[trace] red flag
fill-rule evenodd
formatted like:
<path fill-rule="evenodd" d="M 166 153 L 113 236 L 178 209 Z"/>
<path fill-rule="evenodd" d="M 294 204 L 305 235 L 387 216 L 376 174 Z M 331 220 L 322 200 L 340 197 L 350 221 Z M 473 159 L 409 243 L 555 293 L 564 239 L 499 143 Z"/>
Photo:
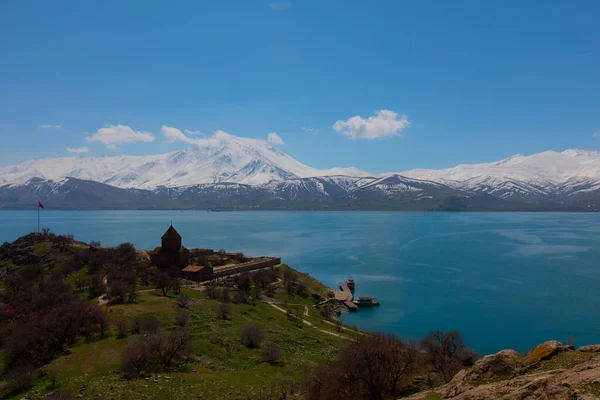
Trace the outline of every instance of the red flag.
<path fill-rule="evenodd" d="M 4 311 L 6 315 L 7 314 L 8 316 L 8 314 L 12 314 L 13 312 L 13 308 L 9 306 L 7 307 L 6 307 Z"/>
<path fill-rule="evenodd" d="M 38 201 L 38 208 L 44 209 L 44 207 L 40 201 Z"/>

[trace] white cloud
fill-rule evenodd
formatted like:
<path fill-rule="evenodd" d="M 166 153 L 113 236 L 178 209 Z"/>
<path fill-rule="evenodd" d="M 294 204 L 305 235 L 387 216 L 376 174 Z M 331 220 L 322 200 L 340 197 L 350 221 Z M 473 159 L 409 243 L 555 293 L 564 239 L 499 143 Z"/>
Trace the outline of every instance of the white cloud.
<path fill-rule="evenodd" d="M 86 141 L 91 142 L 100 142 L 110 149 L 116 149 L 119 144 L 124 143 L 151 142 L 155 140 L 155 138 L 151 133 L 147 132 L 135 131 L 130 126 L 116 125 L 118 126 L 109 125 L 100 129 L 90 137 L 86 137 Z"/>
<path fill-rule="evenodd" d="M 596 131 L 593 135 L 595 137 L 600 137 L 600 130 Z"/>
<path fill-rule="evenodd" d="M 53 129 L 61 129 L 62 127 L 61 125 L 55 124 L 43 124 L 39 125 L 40 128 Z"/>
<path fill-rule="evenodd" d="M 305 127 L 301 127 L 301 130 L 308 133 L 318 133 L 319 131 L 319 129 L 315 128 Z"/>
<path fill-rule="evenodd" d="M 197 131 L 185 130 L 185 133 L 191 135 L 197 136 L 199 135 L 203 135 L 203 133 L 199 131 Z"/>
<path fill-rule="evenodd" d="M 71 147 L 67 147 L 66 150 L 67 152 L 76 153 L 86 153 L 90 150 L 89 149 L 86 145 L 82 147 L 75 148 Z"/>
<path fill-rule="evenodd" d="M 278 11 L 283 11 L 289 9 L 291 6 L 291 1 L 277 1 L 269 3 L 269 7 L 273 10 Z"/>
<path fill-rule="evenodd" d="M 392 136 L 397 136 L 401 135 L 402 130 L 410 126 L 410 123 L 404 115 L 400 115 L 390 110 L 380 110 L 366 120 L 359 116 L 352 117 L 345 121 L 339 120 L 333 125 L 333 129 L 337 132 L 353 139 L 374 139 Z"/>
<path fill-rule="evenodd" d="M 7 158 L 11 159 L 15 159 L 16 157 L 16 155 L 14 154 L 8 154 Z"/>
<path fill-rule="evenodd" d="M 176 128 L 162 125 L 161 130 L 164 135 L 169 143 L 177 141 L 193 144 L 197 146 L 209 145 L 224 141 L 225 141 L 233 136 L 221 130 L 215 131 L 211 137 L 207 138 L 194 138 L 187 136 L 180 130 Z"/>
<path fill-rule="evenodd" d="M 273 132 L 268 134 L 268 140 L 271 144 L 276 145 L 283 145 L 284 143 L 284 142 L 280 136 L 275 132 Z"/>

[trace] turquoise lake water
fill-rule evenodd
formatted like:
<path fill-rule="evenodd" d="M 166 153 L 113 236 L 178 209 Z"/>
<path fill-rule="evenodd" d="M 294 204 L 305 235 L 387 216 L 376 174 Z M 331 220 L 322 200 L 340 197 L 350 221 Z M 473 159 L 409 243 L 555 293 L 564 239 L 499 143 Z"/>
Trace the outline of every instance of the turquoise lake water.
<path fill-rule="evenodd" d="M 203 247 L 241 251 L 250 255 L 270 255 L 282 257 L 283 261 L 333 287 L 350 273 L 355 278 L 357 295 L 375 295 L 383 305 L 379 308 L 343 315 L 343 321 L 361 329 L 391 332 L 407 339 L 418 339 L 433 329 L 456 329 L 462 332 L 468 344 L 482 354 L 494 352 L 506 348 L 526 350 L 544 341 L 553 339 L 565 341 L 574 336 L 577 345 L 600 343 L 600 214 L 552 213 L 401 213 L 369 212 L 283 212 L 123 211 L 58 211 L 42 210 L 42 225 L 57 233 L 72 233 L 79 241 L 99 240 L 105 245 L 115 245 L 128 240 L 144 250 L 159 246 L 161 236 L 171 221 L 181 234 L 186 247 Z M 0 211 L 0 242 L 11 241 L 36 229 L 36 212 Z"/>

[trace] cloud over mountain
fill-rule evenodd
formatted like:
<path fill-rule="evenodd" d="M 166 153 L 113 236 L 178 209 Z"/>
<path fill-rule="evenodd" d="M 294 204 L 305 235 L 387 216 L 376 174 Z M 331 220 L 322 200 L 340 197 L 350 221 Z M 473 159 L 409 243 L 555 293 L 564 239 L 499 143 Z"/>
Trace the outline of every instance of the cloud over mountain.
<path fill-rule="evenodd" d="M 104 144 L 107 148 L 116 149 L 119 144 L 126 143 L 147 142 L 151 142 L 155 140 L 155 138 L 151 133 L 147 132 L 135 131 L 131 127 L 122 125 L 109 125 L 100 129 L 90 137 L 86 137 L 86 141 L 91 142 L 99 142 Z"/>
<path fill-rule="evenodd" d="M 273 132 L 268 134 L 268 139 L 269 143 L 276 145 L 283 145 L 284 143 L 284 142 L 280 136 L 275 132 Z"/>
<path fill-rule="evenodd" d="M 375 139 L 392 136 L 399 136 L 404 129 L 409 127 L 410 123 L 404 115 L 400 116 L 398 113 L 388 110 L 378 110 L 375 115 L 365 119 L 360 116 L 354 116 L 345 121 L 339 120 L 333 125 L 333 129 L 337 132 L 353 139 Z"/>
<path fill-rule="evenodd" d="M 89 149 L 86 145 L 82 147 L 75 148 L 71 147 L 67 147 L 66 150 L 67 152 L 74 153 L 86 153 L 90 150 Z"/>

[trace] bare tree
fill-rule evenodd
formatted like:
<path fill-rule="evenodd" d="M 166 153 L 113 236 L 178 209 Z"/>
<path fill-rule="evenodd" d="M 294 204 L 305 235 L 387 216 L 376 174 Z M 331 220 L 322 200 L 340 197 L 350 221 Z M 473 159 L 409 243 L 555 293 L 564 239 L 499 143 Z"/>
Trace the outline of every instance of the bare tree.
<path fill-rule="evenodd" d="M 467 348 L 460 333 L 456 331 L 452 331 L 445 333 L 442 331 L 432 331 L 428 336 L 421 340 L 421 348 L 427 355 L 430 363 L 434 370 L 439 373 L 445 382 L 450 382 L 456 373 L 460 371 L 465 365 L 471 364 L 478 358 L 475 352 Z"/>
<path fill-rule="evenodd" d="M 178 307 L 183 308 L 188 308 L 190 301 L 190 297 L 187 295 L 183 293 L 179 293 L 178 297 L 177 295 L 176 303 Z"/>
<path fill-rule="evenodd" d="M 99 296 L 103 294 L 105 290 L 105 287 L 102 275 L 98 274 L 93 274 L 90 278 L 88 282 L 89 288 L 89 296 L 90 298 L 94 298 Z"/>
<path fill-rule="evenodd" d="M 162 271 L 157 271 L 154 275 L 153 279 L 153 283 L 156 288 L 161 290 L 163 296 L 167 296 L 168 293 L 172 287 L 172 280 L 171 276 L 167 273 Z"/>
<path fill-rule="evenodd" d="M 189 343 L 192 339 L 191 334 L 185 330 L 181 329 L 175 331 L 168 335 L 166 335 L 160 332 L 150 337 L 149 342 L 161 363 L 165 368 L 169 367 L 176 358 L 186 358 L 190 356 L 191 350 Z"/>
<path fill-rule="evenodd" d="M 278 345 L 274 343 L 268 343 L 263 346 L 261 351 L 261 355 L 264 360 L 272 364 L 279 362 L 283 358 L 283 353 Z"/>
<path fill-rule="evenodd" d="M 127 295 L 128 288 L 126 283 L 116 279 L 110 281 L 108 292 L 108 298 L 111 303 L 123 303 Z"/>
<path fill-rule="evenodd" d="M 398 397 L 402 394 L 398 383 L 411 371 L 416 361 L 417 349 L 390 335 L 373 334 L 371 335 L 360 335 L 341 352 L 339 357 L 333 364 L 319 368 L 307 377 L 306 384 L 306 391 L 309 399 L 330 400 L 336 399 L 355 398 L 374 400 L 379 400 Z"/>
<path fill-rule="evenodd" d="M 259 348 L 265 335 L 261 327 L 257 324 L 253 324 L 243 328 L 241 332 L 241 340 L 242 344 L 249 348 Z"/>
<path fill-rule="evenodd" d="M 129 375 L 137 374 L 138 375 L 145 371 L 149 372 L 154 370 L 156 366 L 154 352 L 149 341 L 138 336 L 139 337 L 133 337 L 125 348 L 122 355 L 122 370 Z"/>

